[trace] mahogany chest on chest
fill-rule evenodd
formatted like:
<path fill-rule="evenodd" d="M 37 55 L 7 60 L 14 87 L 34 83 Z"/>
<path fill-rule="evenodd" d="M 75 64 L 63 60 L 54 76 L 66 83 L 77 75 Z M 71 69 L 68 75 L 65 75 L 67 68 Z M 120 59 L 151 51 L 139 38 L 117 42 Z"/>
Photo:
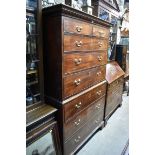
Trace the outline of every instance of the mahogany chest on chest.
<path fill-rule="evenodd" d="M 106 103 L 104 116 L 105 124 L 106 122 L 116 109 L 120 106 L 121 106 L 122 100 L 123 89 L 124 77 L 125 72 L 124 74 L 124 72 L 118 64 L 118 63 L 114 61 L 109 63 L 106 66 L 106 78 L 108 85 L 107 83 L 107 88 Z"/>
<path fill-rule="evenodd" d="M 106 87 L 106 83 L 105 76 L 107 60 L 107 53 L 109 33 L 110 24 L 94 16 L 89 15 L 81 11 L 77 10 L 65 5 L 58 5 L 43 9 L 43 34 L 44 60 L 45 98 L 46 102 L 51 103 L 59 109 L 58 120 L 63 154 L 67 155 L 75 153 L 82 145 L 103 123 L 103 118 L 105 101 Z"/>

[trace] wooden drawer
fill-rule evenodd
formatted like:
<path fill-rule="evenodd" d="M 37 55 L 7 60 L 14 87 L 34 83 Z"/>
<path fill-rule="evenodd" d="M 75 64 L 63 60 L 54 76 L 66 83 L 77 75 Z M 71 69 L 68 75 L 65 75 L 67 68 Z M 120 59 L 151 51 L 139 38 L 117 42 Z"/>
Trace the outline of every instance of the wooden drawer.
<path fill-rule="evenodd" d="M 98 67 L 90 69 L 89 69 L 85 71 L 78 72 L 68 76 L 64 77 L 64 98 L 66 98 L 73 95 L 78 93 L 85 89 L 90 87 L 104 80 L 105 78 L 105 72 L 106 70 L 105 65 L 103 66 Z"/>
<path fill-rule="evenodd" d="M 81 70 L 97 66 L 101 65 L 105 65 L 107 62 L 107 52 L 105 51 L 102 52 L 88 52 L 82 53 L 84 52 L 80 53 L 82 52 L 67 54 L 69 53 L 65 54 L 64 55 L 64 72 L 65 74 L 70 73 Z"/>
<path fill-rule="evenodd" d="M 118 96 L 116 96 L 118 95 L 114 96 L 112 100 L 109 98 L 107 100 L 106 106 L 105 119 L 112 113 L 119 104 L 121 104 L 122 100 L 122 95 Z"/>
<path fill-rule="evenodd" d="M 78 20 L 66 18 L 64 20 L 64 32 L 66 32 L 78 34 L 88 35 L 92 35 L 92 25 L 85 22 L 83 22 Z"/>
<path fill-rule="evenodd" d="M 107 52 L 108 46 L 108 39 L 103 39 L 93 38 L 92 41 L 92 50 L 106 50 Z"/>
<path fill-rule="evenodd" d="M 115 81 L 112 83 L 113 84 L 112 86 L 114 86 L 109 89 L 109 88 L 108 86 L 107 96 L 106 111 L 105 116 L 106 118 L 109 114 L 110 116 L 111 111 L 112 113 L 118 105 L 121 104 L 122 100 L 123 86 L 122 80 L 124 80 L 120 78 L 119 80 Z M 111 83 L 110 85 L 111 87 Z"/>
<path fill-rule="evenodd" d="M 76 51 L 85 50 L 83 51 L 91 50 L 91 39 L 92 38 L 83 36 L 71 35 L 64 35 L 64 50 L 65 52 L 70 51 Z"/>
<path fill-rule="evenodd" d="M 104 97 L 96 101 L 90 106 L 86 109 L 79 113 L 79 115 L 75 116 L 71 121 L 65 124 L 64 125 L 64 139 L 66 140 L 71 136 L 80 128 L 92 117 L 92 114 L 95 115 L 99 112 L 102 111 L 102 115 L 103 115 L 103 111 L 105 102 L 105 95 Z"/>
<path fill-rule="evenodd" d="M 103 119 L 103 111 L 100 111 L 100 112 L 88 121 L 87 124 L 85 124 L 81 129 L 80 128 L 78 132 L 74 134 L 72 138 L 67 141 L 64 145 L 64 151 L 65 155 L 67 155 L 72 154 L 75 149 L 80 145 L 80 142 L 81 144 L 83 140 L 85 140 L 94 129 L 99 126 Z"/>
<path fill-rule="evenodd" d="M 109 87 L 109 89 L 115 88 L 117 86 L 121 84 L 123 84 L 124 80 L 123 76 L 122 78 L 121 76 L 120 78 L 116 80 L 111 83 L 110 83 L 108 87 Z"/>
<path fill-rule="evenodd" d="M 113 87 L 113 89 L 108 89 L 108 93 L 106 94 L 113 95 L 118 94 L 122 94 L 123 90 L 123 84 L 119 84 L 121 85 L 117 85 L 116 87 Z"/>
<path fill-rule="evenodd" d="M 93 89 L 92 89 L 86 93 L 69 102 L 64 105 L 64 120 L 66 123 L 70 120 L 76 115 L 83 110 L 92 103 L 99 98 L 101 98 L 104 94 L 105 96 L 106 90 L 106 83 L 105 83 L 101 85 Z"/>
<path fill-rule="evenodd" d="M 103 27 L 93 26 L 93 36 L 100 37 L 109 38 L 109 29 L 107 29 Z"/>

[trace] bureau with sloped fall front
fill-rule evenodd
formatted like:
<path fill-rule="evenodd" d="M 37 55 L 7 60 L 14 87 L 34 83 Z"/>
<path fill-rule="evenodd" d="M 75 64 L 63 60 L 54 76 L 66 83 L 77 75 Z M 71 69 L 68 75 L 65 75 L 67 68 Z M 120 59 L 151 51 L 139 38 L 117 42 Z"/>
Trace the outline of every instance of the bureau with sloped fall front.
<path fill-rule="evenodd" d="M 106 102 L 105 106 L 104 119 L 105 125 L 110 117 L 118 107 L 120 107 L 122 103 L 123 86 L 124 80 L 124 72 L 121 68 L 116 61 L 112 61 L 106 65 L 106 73 L 107 87 Z"/>
<path fill-rule="evenodd" d="M 43 43 L 44 51 L 44 80 L 45 90 L 44 88 L 46 102 L 58 108 L 58 123 L 63 153 L 64 155 L 74 154 L 95 131 L 103 125 L 103 117 L 105 102 L 106 86 L 105 73 L 106 75 L 107 54 L 109 31 L 110 24 L 99 19 L 94 16 L 89 15 L 81 11 L 77 10 L 65 5 L 61 4 L 43 9 L 43 37 L 44 45 Z"/>

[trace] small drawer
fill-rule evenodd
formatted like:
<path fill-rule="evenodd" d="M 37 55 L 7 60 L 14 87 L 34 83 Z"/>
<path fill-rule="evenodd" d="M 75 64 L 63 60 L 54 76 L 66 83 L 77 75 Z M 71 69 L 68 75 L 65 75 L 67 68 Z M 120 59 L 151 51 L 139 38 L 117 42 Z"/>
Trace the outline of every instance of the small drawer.
<path fill-rule="evenodd" d="M 92 89 L 89 91 L 80 96 L 69 102 L 64 105 L 64 118 L 65 123 L 66 123 L 71 120 L 74 116 L 78 114 L 92 103 L 98 99 L 99 98 L 103 97 L 105 95 L 106 91 L 106 83 L 105 83 L 101 85 L 93 89 Z"/>
<path fill-rule="evenodd" d="M 84 90 L 104 80 L 105 80 L 105 75 L 106 67 L 105 65 L 103 66 L 97 67 L 89 69 L 85 71 L 78 72 L 71 75 L 65 76 L 63 82 L 64 80 L 64 88 L 63 86 L 64 90 L 63 93 L 64 98 L 67 98 L 80 92 L 83 90 Z"/>
<path fill-rule="evenodd" d="M 91 38 L 89 37 L 80 36 L 72 35 L 64 35 L 64 52 L 71 51 L 76 51 L 85 50 L 83 51 L 91 50 Z"/>
<path fill-rule="evenodd" d="M 106 50 L 107 52 L 108 46 L 108 39 L 103 39 L 93 38 L 92 41 L 92 50 Z"/>
<path fill-rule="evenodd" d="M 92 35 L 92 25 L 85 22 L 83 22 L 78 20 L 66 18 L 64 20 L 64 30 L 65 34 L 66 32 L 78 34 L 88 35 Z"/>
<path fill-rule="evenodd" d="M 93 36 L 100 37 L 109 38 L 109 29 L 103 27 L 93 26 Z"/>
<path fill-rule="evenodd" d="M 102 112 L 102 116 L 103 114 L 104 107 L 105 101 L 105 95 L 104 97 L 98 100 L 93 103 L 87 108 L 81 112 L 79 113 L 80 114 L 74 117 L 73 118 L 70 122 L 64 124 L 64 140 L 66 140 L 70 137 L 79 129 L 92 117 L 92 114 L 95 115 L 99 113 L 101 110 Z"/>
<path fill-rule="evenodd" d="M 84 140 L 89 136 L 92 131 L 100 125 L 103 120 L 103 111 L 100 111 L 98 114 L 93 117 L 91 117 L 87 123 L 81 128 L 80 127 L 79 131 L 74 134 L 72 138 L 66 141 L 64 145 L 64 151 L 65 155 L 73 154 L 73 153 L 83 141 Z"/>
<path fill-rule="evenodd" d="M 84 52 L 86 53 L 81 52 L 68 54 L 69 53 L 65 54 L 64 55 L 64 73 L 66 74 L 86 69 L 93 67 L 99 66 L 101 65 L 105 65 L 107 62 L 107 52 L 105 51 L 102 52 Z"/>

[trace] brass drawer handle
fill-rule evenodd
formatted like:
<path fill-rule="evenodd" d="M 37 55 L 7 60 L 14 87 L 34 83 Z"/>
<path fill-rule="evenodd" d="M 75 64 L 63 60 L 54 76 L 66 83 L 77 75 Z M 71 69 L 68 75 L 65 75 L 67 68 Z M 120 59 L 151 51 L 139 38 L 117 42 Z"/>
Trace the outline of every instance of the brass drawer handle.
<path fill-rule="evenodd" d="M 76 65 L 82 64 L 81 63 L 82 59 L 81 58 L 77 59 L 75 57 L 74 61 Z"/>
<path fill-rule="evenodd" d="M 99 34 L 101 35 L 102 33 L 102 35 L 106 34 L 102 31 L 98 31 Z"/>
<path fill-rule="evenodd" d="M 102 56 L 98 56 L 98 61 L 101 61 L 103 57 Z"/>
<path fill-rule="evenodd" d="M 77 121 L 73 123 L 77 126 L 79 125 L 81 120 L 80 119 Z"/>
<path fill-rule="evenodd" d="M 101 90 L 97 92 L 97 96 L 98 94 L 100 97 L 101 93 Z"/>
<path fill-rule="evenodd" d="M 80 102 L 74 106 L 78 109 L 80 108 L 82 103 Z"/>
<path fill-rule="evenodd" d="M 99 103 L 98 106 L 97 104 L 95 108 L 97 109 L 100 109 L 100 105 L 101 106 Z"/>
<path fill-rule="evenodd" d="M 99 119 L 95 120 L 95 121 L 96 125 L 99 121 Z"/>
<path fill-rule="evenodd" d="M 77 41 L 75 42 L 77 47 L 81 47 L 82 43 L 82 41 Z"/>
<path fill-rule="evenodd" d="M 79 79 L 77 80 L 74 81 L 74 82 L 76 85 L 77 86 L 80 84 L 81 80 Z"/>
<path fill-rule="evenodd" d="M 79 142 L 81 137 L 79 135 L 76 140 L 75 138 L 74 140 L 77 144 Z"/>
<path fill-rule="evenodd" d="M 99 72 L 97 72 L 97 76 L 101 75 L 101 71 Z"/>
<path fill-rule="evenodd" d="M 76 28 L 77 32 L 81 32 L 83 28 L 82 26 L 76 26 Z"/>
<path fill-rule="evenodd" d="M 100 47 L 101 47 L 103 43 L 102 42 L 98 42 L 99 46 Z"/>

